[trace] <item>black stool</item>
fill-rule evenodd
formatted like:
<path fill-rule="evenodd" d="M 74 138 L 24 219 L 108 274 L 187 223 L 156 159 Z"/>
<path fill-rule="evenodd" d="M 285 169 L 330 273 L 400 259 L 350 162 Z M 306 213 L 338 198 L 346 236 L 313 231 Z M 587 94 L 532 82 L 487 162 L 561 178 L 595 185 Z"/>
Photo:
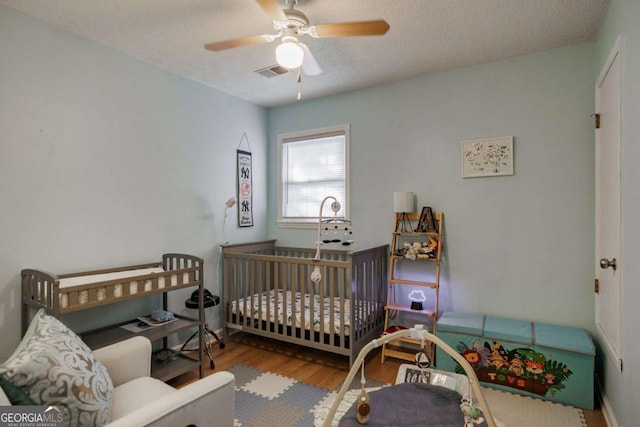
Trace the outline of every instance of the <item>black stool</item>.
<path fill-rule="evenodd" d="M 209 329 L 206 322 L 204 326 L 205 340 L 205 348 L 204 350 L 210 361 L 210 368 L 215 370 L 215 365 L 212 354 L 212 346 L 219 345 L 220 349 L 224 349 L 225 345 L 224 343 L 213 330 Z M 219 296 L 213 295 L 206 289 L 204 289 L 204 300 L 203 304 L 204 308 L 216 306 L 219 304 L 220 300 Z M 190 309 L 199 309 L 199 300 L 198 290 L 192 293 L 190 298 L 185 301 L 185 306 Z M 183 345 L 180 351 L 184 351 L 189 342 L 198 336 L 198 331 L 195 331 Z M 217 341 L 213 344 L 211 344 L 209 335 L 211 336 Z"/>

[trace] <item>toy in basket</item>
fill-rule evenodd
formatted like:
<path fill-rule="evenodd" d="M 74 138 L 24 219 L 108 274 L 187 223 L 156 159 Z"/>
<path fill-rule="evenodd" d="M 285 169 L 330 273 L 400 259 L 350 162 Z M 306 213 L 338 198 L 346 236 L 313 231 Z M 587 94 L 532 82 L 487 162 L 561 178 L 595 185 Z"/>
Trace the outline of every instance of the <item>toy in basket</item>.
<path fill-rule="evenodd" d="M 498 427 L 502 424 L 495 421 L 484 397 L 475 373 L 466 360 L 442 340 L 425 330 L 423 325 L 417 325 L 413 328 L 402 330 L 383 336 L 368 343 L 360 352 L 329 411 L 322 426 L 358 426 L 363 423 L 371 426 L 410 425 L 465 427 L 479 426 Z M 410 337 L 421 341 L 422 352 L 416 354 L 416 365 L 403 364 L 399 369 L 395 385 L 378 389 L 367 389 L 364 373 L 364 361 L 367 354 L 372 350 L 388 342 L 402 337 Z M 429 368 L 430 363 L 424 351 L 425 342 L 432 342 L 457 360 L 465 371 L 467 376 Z M 339 419 L 335 419 L 337 410 L 359 368 L 361 372 L 361 388 L 354 403 Z"/>

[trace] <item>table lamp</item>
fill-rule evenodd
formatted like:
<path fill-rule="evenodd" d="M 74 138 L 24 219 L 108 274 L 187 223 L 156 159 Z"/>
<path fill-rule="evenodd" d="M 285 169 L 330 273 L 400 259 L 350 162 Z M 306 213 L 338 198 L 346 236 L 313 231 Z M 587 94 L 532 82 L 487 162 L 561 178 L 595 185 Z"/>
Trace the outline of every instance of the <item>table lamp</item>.
<path fill-rule="evenodd" d="M 394 212 L 401 215 L 397 219 L 395 230 L 398 231 L 398 227 L 401 227 L 400 232 L 406 232 L 411 231 L 411 223 L 406 213 L 414 212 L 414 194 L 411 192 L 394 192 Z"/>

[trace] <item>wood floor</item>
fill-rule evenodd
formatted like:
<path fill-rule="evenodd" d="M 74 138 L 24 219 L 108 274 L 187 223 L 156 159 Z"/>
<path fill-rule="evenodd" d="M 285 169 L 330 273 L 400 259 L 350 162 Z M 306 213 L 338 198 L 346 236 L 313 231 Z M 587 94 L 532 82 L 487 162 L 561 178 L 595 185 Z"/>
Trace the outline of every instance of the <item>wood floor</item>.
<path fill-rule="evenodd" d="M 215 363 L 215 370 L 209 369 L 208 362 L 205 375 L 228 369 L 238 364 L 242 364 L 262 370 L 283 375 L 313 385 L 331 390 L 336 389 L 345 378 L 348 372 L 348 359 L 344 357 L 246 334 L 238 333 L 233 336 L 232 342 L 226 342 L 223 350 L 216 347 L 213 352 Z M 379 350 L 374 350 L 369 355 L 365 369 L 366 377 L 375 380 L 386 383 L 394 383 L 398 367 L 405 362 L 388 358 L 382 365 Z M 600 409 L 592 411 L 583 410 L 588 427 L 608 427 Z M 179 387 L 197 380 L 197 372 L 193 371 L 168 382 L 175 387 Z"/>

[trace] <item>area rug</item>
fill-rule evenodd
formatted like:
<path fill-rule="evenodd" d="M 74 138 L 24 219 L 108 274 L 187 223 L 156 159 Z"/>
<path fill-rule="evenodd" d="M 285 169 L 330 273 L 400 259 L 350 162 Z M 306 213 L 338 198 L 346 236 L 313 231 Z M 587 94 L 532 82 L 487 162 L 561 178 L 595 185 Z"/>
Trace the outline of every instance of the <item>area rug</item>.
<path fill-rule="evenodd" d="M 530 427 L 546 426 L 553 427 L 583 427 L 587 425 L 583 412 L 580 409 L 560 404 L 524 396 L 489 388 L 483 387 L 483 393 L 495 418 L 507 426 Z"/>
<path fill-rule="evenodd" d="M 235 427 L 308 427 L 320 425 L 337 394 L 337 390 L 331 391 L 276 374 L 241 365 L 236 365 L 228 370 L 236 376 L 236 390 Z M 506 426 L 529 427 L 547 426 L 552 427 L 585 427 L 586 423 L 582 411 L 576 408 L 492 389 L 485 388 L 484 394 L 496 419 Z M 368 381 L 367 386 L 381 386 L 376 381 Z"/>
<path fill-rule="evenodd" d="M 293 379 L 242 365 L 237 365 L 229 369 L 236 377 L 235 427 L 309 427 L 314 425 L 314 410 L 321 405 L 329 394 L 328 390 L 306 384 Z"/>

